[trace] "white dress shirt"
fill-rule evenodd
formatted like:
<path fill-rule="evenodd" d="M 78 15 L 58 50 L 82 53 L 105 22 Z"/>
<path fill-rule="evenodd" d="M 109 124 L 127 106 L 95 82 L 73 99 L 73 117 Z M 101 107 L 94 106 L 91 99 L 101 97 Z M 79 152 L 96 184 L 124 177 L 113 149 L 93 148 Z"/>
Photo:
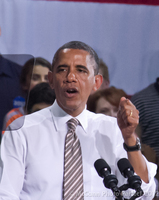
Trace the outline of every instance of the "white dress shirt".
<path fill-rule="evenodd" d="M 16 130 L 6 131 L 3 137 L 1 147 L 0 176 L 0 200 L 62 200 L 63 169 L 64 161 L 64 148 L 65 138 L 67 131 L 67 126 L 66 122 L 72 117 L 62 110 L 55 101 L 52 106 L 26 116 L 22 127 Z M 117 162 L 120 158 L 127 157 L 127 154 L 123 148 L 123 140 L 122 135 L 118 127 L 116 118 L 111 117 L 100 114 L 95 114 L 84 109 L 84 110 L 77 118 L 80 122 L 81 125 L 77 125 L 76 133 L 80 140 L 82 152 L 84 179 L 84 200 L 110 200 L 115 199 L 110 189 L 106 189 L 103 183 L 103 179 L 99 177 L 94 167 L 94 163 L 97 159 L 102 158 L 111 166 L 112 173 L 116 175 L 119 182 L 118 186 L 123 185 L 126 180 L 120 173 L 117 166 Z M 156 172 L 156 165 L 153 164 L 146 161 L 149 173 L 149 184 L 142 182 L 142 188 L 146 194 L 140 199 L 150 200 L 155 191 L 155 187 L 154 176 Z M 18 119 L 13 122 L 11 126 L 16 125 Z"/>

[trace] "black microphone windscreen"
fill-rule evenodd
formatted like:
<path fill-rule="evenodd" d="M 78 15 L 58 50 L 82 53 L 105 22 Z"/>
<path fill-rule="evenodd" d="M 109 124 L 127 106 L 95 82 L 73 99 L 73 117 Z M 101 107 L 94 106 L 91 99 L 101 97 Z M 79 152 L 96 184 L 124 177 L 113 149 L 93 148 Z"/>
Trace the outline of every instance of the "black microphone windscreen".
<path fill-rule="evenodd" d="M 122 175 L 123 173 L 126 169 L 130 168 L 133 173 L 134 173 L 134 170 L 128 159 L 124 158 L 123 158 L 119 160 L 117 164 L 119 169 Z"/>
<path fill-rule="evenodd" d="M 104 170 L 102 169 L 107 168 L 107 169 L 111 174 L 111 169 L 104 159 L 99 159 L 95 161 L 94 166 L 100 177 L 101 176 L 102 178 L 101 170 Z"/>

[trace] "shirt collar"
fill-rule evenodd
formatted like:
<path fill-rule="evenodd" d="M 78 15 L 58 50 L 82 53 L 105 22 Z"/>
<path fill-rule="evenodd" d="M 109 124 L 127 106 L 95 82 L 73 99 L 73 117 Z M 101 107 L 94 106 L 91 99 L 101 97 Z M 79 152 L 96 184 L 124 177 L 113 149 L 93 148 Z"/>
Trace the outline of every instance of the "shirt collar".
<path fill-rule="evenodd" d="M 57 131 L 67 127 L 67 124 L 66 124 L 68 120 L 72 118 L 72 116 L 66 113 L 58 104 L 56 100 L 55 101 L 53 104 L 50 109 L 51 109 L 51 113 L 53 118 L 54 124 Z M 87 124 L 87 114 L 86 105 L 84 109 L 77 117 L 76 117 L 79 121 L 85 132 L 86 132 L 88 122 Z"/>

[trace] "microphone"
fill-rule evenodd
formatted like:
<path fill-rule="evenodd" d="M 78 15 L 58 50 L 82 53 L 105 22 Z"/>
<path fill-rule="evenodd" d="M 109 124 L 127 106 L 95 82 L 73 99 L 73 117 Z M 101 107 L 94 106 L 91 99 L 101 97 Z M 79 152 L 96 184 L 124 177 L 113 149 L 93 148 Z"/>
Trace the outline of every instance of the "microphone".
<path fill-rule="evenodd" d="M 128 178 L 128 183 L 130 188 L 134 189 L 138 192 L 136 194 L 138 197 L 143 195 L 144 194 L 143 191 L 140 186 L 141 186 L 142 182 L 139 176 L 135 175 L 134 174 L 134 170 L 128 159 L 124 158 L 123 158 L 119 160 L 117 164 L 120 171 L 122 175 L 126 178 Z"/>
<path fill-rule="evenodd" d="M 108 164 L 107 164 L 105 160 L 101 159 L 99 159 L 95 161 L 94 166 L 97 172 L 100 177 L 104 178 L 103 181 L 104 184 L 106 188 L 111 189 L 113 193 L 116 197 L 118 200 L 122 200 L 123 198 L 121 194 L 121 192 L 117 186 L 118 182 L 117 178 L 116 177 L 116 176 L 111 174 L 111 169 Z"/>

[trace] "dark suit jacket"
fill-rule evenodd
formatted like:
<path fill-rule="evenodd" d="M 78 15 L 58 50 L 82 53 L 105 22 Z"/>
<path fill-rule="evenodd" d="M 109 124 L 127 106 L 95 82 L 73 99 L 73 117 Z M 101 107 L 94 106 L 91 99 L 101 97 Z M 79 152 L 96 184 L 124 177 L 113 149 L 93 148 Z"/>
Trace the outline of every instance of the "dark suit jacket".
<path fill-rule="evenodd" d="M 0 131 L 2 131 L 3 121 L 5 114 L 13 108 L 13 99 L 18 96 L 22 96 L 25 98 L 22 90 L 20 86 L 20 75 L 22 67 L 19 65 L 7 59 L 0 55 Z"/>

